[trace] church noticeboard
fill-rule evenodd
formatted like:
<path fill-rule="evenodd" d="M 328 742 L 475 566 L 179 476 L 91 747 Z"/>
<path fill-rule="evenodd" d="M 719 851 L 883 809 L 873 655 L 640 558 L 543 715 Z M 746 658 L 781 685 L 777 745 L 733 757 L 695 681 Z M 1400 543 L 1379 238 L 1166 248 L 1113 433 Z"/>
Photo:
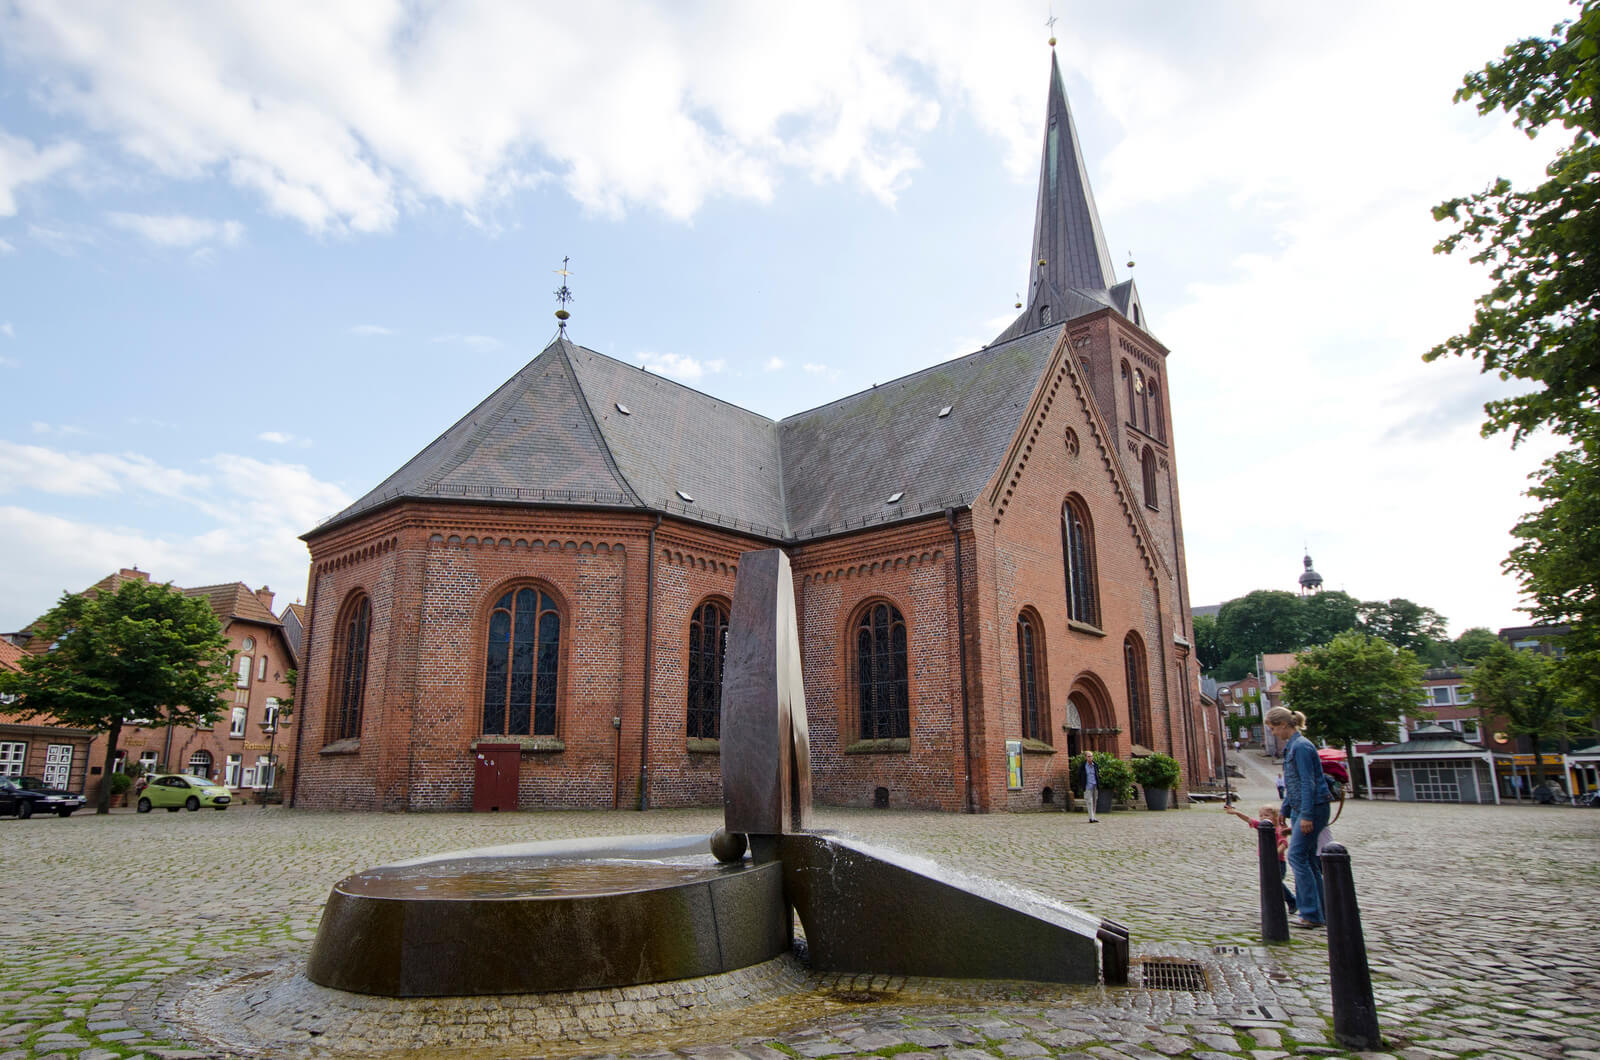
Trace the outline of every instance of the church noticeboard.
<path fill-rule="evenodd" d="M 1008 790 L 1016 791 L 1022 789 L 1023 785 L 1022 752 L 1022 742 L 1018 740 L 1006 740 L 1007 784 Z"/>

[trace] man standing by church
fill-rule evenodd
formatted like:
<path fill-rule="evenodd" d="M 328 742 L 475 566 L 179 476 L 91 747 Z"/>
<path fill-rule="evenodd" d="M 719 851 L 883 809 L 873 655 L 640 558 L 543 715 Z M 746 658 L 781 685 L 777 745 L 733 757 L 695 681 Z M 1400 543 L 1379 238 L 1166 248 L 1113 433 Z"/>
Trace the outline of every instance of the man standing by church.
<path fill-rule="evenodd" d="M 1096 808 L 1098 785 L 1097 768 L 1093 754 L 1086 754 L 1083 766 L 1083 777 L 1086 805 L 1089 823 L 1097 823 Z"/>

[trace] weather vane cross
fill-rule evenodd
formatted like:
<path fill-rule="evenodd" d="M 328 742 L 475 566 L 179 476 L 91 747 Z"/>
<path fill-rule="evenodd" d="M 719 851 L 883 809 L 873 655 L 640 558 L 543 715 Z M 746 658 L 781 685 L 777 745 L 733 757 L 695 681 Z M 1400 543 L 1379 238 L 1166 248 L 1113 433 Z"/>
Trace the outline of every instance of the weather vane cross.
<path fill-rule="evenodd" d="M 1050 46 L 1054 47 L 1056 43 L 1056 38 L 1054 32 L 1054 25 L 1057 20 L 1052 10 L 1045 23 L 1050 33 L 1049 42 Z"/>
<path fill-rule="evenodd" d="M 574 274 L 568 268 L 570 257 L 565 255 L 562 268 L 554 271 L 558 275 L 562 277 L 562 285 L 554 293 L 558 301 L 558 308 L 554 313 L 559 322 L 559 334 L 564 337 L 567 324 L 570 314 L 566 308 L 567 303 L 573 301 L 574 297 L 566 283 L 566 278 Z"/>

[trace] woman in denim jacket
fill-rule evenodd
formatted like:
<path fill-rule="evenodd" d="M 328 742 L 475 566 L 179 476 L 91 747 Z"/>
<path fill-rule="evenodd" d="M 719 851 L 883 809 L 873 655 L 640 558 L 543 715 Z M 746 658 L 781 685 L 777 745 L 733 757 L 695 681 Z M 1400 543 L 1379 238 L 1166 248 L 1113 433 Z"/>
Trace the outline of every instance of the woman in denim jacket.
<path fill-rule="evenodd" d="M 1304 715 L 1280 706 L 1269 709 L 1264 720 L 1277 739 L 1284 744 L 1283 769 L 1285 792 L 1281 813 L 1292 826 L 1287 858 L 1295 876 L 1295 890 L 1298 900 L 1298 915 L 1290 920 L 1291 926 L 1305 928 L 1325 927 L 1321 875 L 1316 863 L 1317 837 L 1329 824 L 1331 798 L 1315 746 L 1300 731 L 1306 720 Z"/>

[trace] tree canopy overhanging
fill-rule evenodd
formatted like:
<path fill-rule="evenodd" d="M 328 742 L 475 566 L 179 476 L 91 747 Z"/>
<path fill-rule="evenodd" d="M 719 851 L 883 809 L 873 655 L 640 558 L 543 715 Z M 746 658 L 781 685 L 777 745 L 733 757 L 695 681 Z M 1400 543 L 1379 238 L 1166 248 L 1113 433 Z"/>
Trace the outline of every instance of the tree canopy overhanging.
<path fill-rule="evenodd" d="M 1486 403 L 1485 436 L 1509 431 L 1513 447 L 1543 427 L 1570 445 L 1535 472 L 1529 496 L 1543 506 L 1523 518 L 1512 531 L 1518 542 L 1502 565 L 1520 581 L 1534 621 L 1572 626 L 1556 680 L 1585 705 L 1592 721 L 1600 711 L 1600 508 L 1600 0 L 1582 0 L 1574 17 L 1553 27 L 1549 36 L 1514 41 L 1499 59 L 1466 76 L 1455 99 L 1475 102 L 1480 113 L 1502 110 L 1531 138 L 1556 129 L 1570 137 L 1546 168 L 1544 181 L 1531 189 L 1515 189 L 1503 178 L 1477 194 L 1450 199 L 1435 208 L 1434 217 L 1457 227 L 1435 247 L 1437 254 L 1470 250 L 1471 260 L 1489 266 L 1491 287 L 1478 298 L 1472 326 L 1426 353 L 1426 361 L 1450 355 L 1476 359 L 1484 372 L 1535 384 L 1534 389 Z"/>

